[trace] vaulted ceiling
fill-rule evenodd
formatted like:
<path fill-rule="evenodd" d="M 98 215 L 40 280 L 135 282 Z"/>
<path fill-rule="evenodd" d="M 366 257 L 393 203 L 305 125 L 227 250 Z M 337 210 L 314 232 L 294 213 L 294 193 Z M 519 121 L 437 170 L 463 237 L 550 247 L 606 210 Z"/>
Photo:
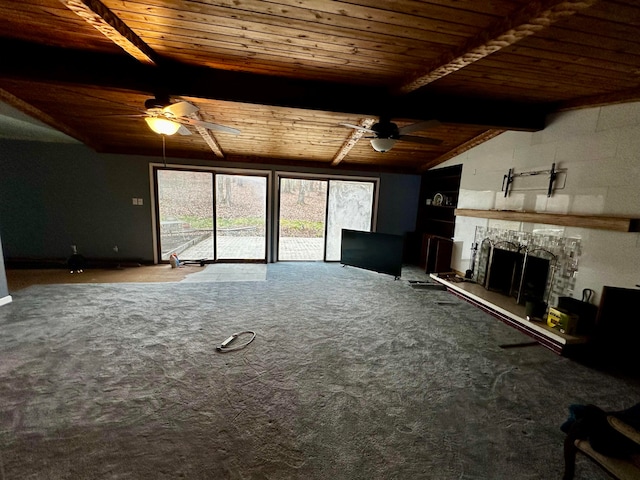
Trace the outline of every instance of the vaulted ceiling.
<path fill-rule="evenodd" d="M 634 0 L 485 0 L 386 0 L 269 0 L 4 0 L 0 2 L 0 100 L 99 151 L 159 156 L 163 141 L 144 121 L 146 99 L 168 95 L 172 102 L 188 101 L 200 110 L 189 118 L 239 129 L 240 135 L 214 129 L 187 127 L 192 134 L 166 136 L 166 155 L 188 158 L 402 172 L 421 172 L 506 130 L 536 131 L 543 128 L 546 115 L 560 110 L 638 100 L 640 96 L 640 4 Z M 438 140 L 419 143 L 399 140 L 388 153 L 374 152 L 368 138 L 373 134 L 341 124 L 371 127 L 382 118 L 402 126 L 437 119 L 410 135 Z"/>

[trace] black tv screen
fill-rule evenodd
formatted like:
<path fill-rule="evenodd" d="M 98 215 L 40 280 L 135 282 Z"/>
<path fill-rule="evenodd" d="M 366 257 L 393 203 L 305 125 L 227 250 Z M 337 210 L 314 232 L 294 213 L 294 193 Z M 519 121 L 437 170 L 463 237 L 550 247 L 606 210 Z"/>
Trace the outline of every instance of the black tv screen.
<path fill-rule="evenodd" d="M 345 265 L 352 266 L 400 277 L 402 268 L 403 256 L 404 236 L 342 229 L 341 262 Z"/>

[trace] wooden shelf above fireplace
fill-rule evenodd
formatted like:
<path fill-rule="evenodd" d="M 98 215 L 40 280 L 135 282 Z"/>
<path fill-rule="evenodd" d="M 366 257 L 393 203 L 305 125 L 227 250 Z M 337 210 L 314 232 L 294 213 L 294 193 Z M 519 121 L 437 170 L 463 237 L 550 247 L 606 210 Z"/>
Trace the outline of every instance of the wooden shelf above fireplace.
<path fill-rule="evenodd" d="M 455 216 L 462 216 L 523 222 L 575 227 L 595 229 L 600 229 L 624 232 L 640 232 L 640 219 L 634 218 L 610 216 L 580 215 L 547 213 L 530 212 L 507 210 L 488 210 L 466 209 L 455 209 Z"/>

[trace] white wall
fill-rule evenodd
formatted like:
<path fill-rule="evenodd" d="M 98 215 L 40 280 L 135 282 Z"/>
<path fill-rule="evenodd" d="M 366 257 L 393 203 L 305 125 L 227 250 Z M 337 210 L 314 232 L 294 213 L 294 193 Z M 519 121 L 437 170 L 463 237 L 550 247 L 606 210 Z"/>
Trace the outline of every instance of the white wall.
<path fill-rule="evenodd" d="M 546 129 L 538 132 L 506 132 L 446 162 L 438 167 L 463 164 L 460 195 L 458 208 L 484 209 L 507 209 L 544 212 L 632 217 L 640 219 L 640 102 L 561 112 L 548 118 Z M 632 288 L 640 282 L 640 234 L 500 221 L 457 216 L 454 242 L 457 242 L 451 267 L 463 272 L 468 268 L 476 225 L 527 231 L 539 229 L 551 229 L 561 235 L 581 238 L 582 248 L 573 296 L 579 299 L 583 288 L 592 288 L 599 295 L 604 285 Z M 556 190 L 550 198 L 545 195 L 549 176 L 521 177 L 514 179 L 512 191 L 506 199 L 501 191 L 503 177 L 512 167 L 515 173 L 550 169 L 553 163 L 566 172 L 558 178 Z"/>

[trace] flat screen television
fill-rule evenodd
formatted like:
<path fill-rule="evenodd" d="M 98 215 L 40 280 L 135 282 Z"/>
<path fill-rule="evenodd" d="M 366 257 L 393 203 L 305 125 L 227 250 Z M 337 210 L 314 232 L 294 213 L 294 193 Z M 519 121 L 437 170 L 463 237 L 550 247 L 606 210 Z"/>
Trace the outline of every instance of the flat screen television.
<path fill-rule="evenodd" d="M 399 277 L 401 276 L 403 257 L 404 237 L 400 235 L 387 234 L 374 232 L 368 232 L 342 229 L 341 261 L 343 265 L 353 266 Z"/>

